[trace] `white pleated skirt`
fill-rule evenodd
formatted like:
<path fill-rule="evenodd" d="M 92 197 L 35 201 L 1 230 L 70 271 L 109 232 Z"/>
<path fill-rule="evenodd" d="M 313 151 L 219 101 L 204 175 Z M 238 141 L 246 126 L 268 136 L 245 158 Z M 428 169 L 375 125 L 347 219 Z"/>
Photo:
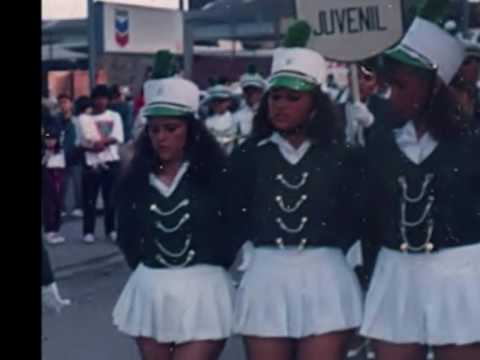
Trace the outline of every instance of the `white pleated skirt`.
<path fill-rule="evenodd" d="M 122 292 L 115 306 L 113 313 L 113 322 L 120 331 L 131 336 L 152 338 L 161 343 L 174 343 L 178 344 L 193 341 L 226 339 L 231 335 L 233 320 L 233 288 L 232 281 L 228 273 L 222 267 L 207 265 L 199 265 L 178 269 L 153 269 L 140 264 L 132 274 Z"/>
<path fill-rule="evenodd" d="M 362 294 L 357 278 L 347 263 L 341 250 L 333 248 L 308 249 L 300 252 L 296 249 L 280 249 L 250 248 L 248 264 L 243 264 L 246 270 L 238 289 L 235 302 L 234 333 L 244 335 L 263 337 L 277 337 L 300 338 L 359 327 L 362 319 Z"/>
<path fill-rule="evenodd" d="M 365 314 L 360 333 L 365 336 L 395 343 L 416 343 L 441 346 L 449 344 L 464 345 L 480 341 L 480 245 L 471 245 L 442 250 L 437 253 L 425 254 L 407 254 L 384 248 L 380 251 L 371 284 L 366 299 Z"/>

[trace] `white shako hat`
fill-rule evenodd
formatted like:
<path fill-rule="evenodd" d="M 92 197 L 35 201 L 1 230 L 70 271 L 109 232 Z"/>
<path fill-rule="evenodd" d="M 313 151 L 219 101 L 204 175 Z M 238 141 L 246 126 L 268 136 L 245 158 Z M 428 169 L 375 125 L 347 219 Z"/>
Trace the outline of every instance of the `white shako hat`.
<path fill-rule="evenodd" d="M 147 117 L 160 117 L 165 116 L 180 117 L 197 113 L 199 107 L 200 93 L 199 88 L 191 81 L 178 77 L 173 77 L 164 79 L 151 79 L 144 83 L 144 92 L 145 106 L 143 110 L 143 115 Z"/>
<path fill-rule="evenodd" d="M 441 22 L 443 15 L 448 7 L 448 0 L 428 0 L 420 9 L 417 16 L 399 44 L 385 52 L 386 56 L 408 65 L 436 72 L 438 76 L 445 84 L 449 84 L 459 69 L 464 59 L 464 47 L 459 40 L 454 37 L 437 24 Z"/>
<path fill-rule="evenodd" d="M 198 88 L 195 84 L 188 80 L 175 76 L 175 59 L 173 54 L 167 50 L 159 50 L 155 56 L 152 74 L 152 79 L 146 81 L 143 85 L 145 105 L 142 109 L 142 115 L 146 117 L 182 117 L 188 115 L 195 114 L 198 110 L 199 106 L 200 92 Z"/>
<path fill-rule="evenodd" d="M 240 78 L 240 85 L 242 89 L 244 89 L 248 87 L 253 87 L 261 89 L 265 89 L 266 88 L 266 84 L 265 80 L 257 71 L 254 65 L 249 65 L 246 72 Z"/>
<path fill-rule="evenodd" d="M 311 34 L 311 27 L 304 21 L 299 21 L 289 27 L 283 46 L 274 50 L 273 59 L 270 78 L 268 80 L 268 88 L 283 87 L 298 91 L 310 91 L 317 86 L 322 84 L 326 81 L 327 73 L 327 64 L 324 58 L 317 52 L 305 47 Z"/>

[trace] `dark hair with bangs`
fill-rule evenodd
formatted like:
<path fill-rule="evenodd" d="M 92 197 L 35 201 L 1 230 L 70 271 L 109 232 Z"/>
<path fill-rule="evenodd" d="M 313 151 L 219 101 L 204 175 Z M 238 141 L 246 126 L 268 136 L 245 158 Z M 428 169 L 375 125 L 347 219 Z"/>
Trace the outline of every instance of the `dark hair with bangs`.
<path fill-rule="evenodd" d="M 190 164 L 189 177 L 193 182 L 202 186 L 214 186 L 226 166 L 226 156 L 219 145 L 214 138 L 208 131 L 203 123 L 196 119 L 192 115 L 181 119 L 187 123 L 187 134 L 185 154 L 185 160 L 188 160 Z M 129 196 L 128 194 L 137 190 L 142 191 L 142 187 L 147 185 L 148 174 L 157 171 L 161 165 L 161 161 L 157 156 L 153 148 L 148 132 L 149 125 L 147 119 L 147 123 L 135 143 L 134 148 L 134 154 L 132 158 L 121 175 L 116 187 L 115 193 L 120 197 Z"/>
<path fill-rule="evenodd" d="M 331 144 L 336 144 L 344 142 L 341 124 L 335 107 L 328 95 L 321 90 L 320 86 L 316 86 L 311 93 L 313 97 L 314 110 L 317 114 L 311 119 L 307 125 L 306 136 L 318 144 L 327 146 Z M 269 137 L 275 130 L 271 124 L 269 116 L 268 102 L 268 98 L 270 94 L 270 90 L 263 95 L 258 111 L 253 120 L 253 128 L 252 137 L 263 138 Z"/>
<path fill-rule="evenodd" d="M 413 74 L 430 82 L 429 90 L 431 95 L 423 114 L 425 121 L 428 130 L 436 140 L 446 140 L 458 137 L 467 131 L 469 126 L 468 117 L 461 111 L 456 99 L 451 88 L 442 82 L 441 82 L 437 91 L 433 94 L 437 74 L 436 72 L 407 65 L 387 57 L 385 63 L 388 70 L 387 73 L 391 74 L 400 67 L 406 68 Z"/>

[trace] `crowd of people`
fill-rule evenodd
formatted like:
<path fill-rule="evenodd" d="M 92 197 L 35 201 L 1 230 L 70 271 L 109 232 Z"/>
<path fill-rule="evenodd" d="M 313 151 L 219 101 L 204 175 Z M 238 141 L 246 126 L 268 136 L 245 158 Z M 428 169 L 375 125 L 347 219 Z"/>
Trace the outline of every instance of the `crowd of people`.
<path fill-rule="evenodd" d="M 480 44 L 461 41 L 444 30 L 426 4 L 398 45 L 375 58 L 359 63 L 360 101 L 354 101 L 349 90 L 338 89 L 328 72 L 327 64 L 321 53 L 305 47 L 311 30 L 308 24 L 300 21 L 291 26 L 282 46 L 274 50 L 271 72 L 266 79 L 251 66 L 239 80 L 241 96 L 226 82 L 212 84 L 202 99 L 198 85 L 175 74 L 173 54 L 160 50 L 150 79 L 145 82 L 138 117 L 126 119 L 130 110 L 116 92 L 103 85 L 96 86 L 89 98 L 77 99 L 73 112 L 69 97 L 59 96 L 60 116 L 43 115 L 44 227 L 48 243 L 55 244 L 65 240 L 58 235 L 65 184 L 79 185 L 74 210 L 83 210 L 83 241 L 94 242 L 95 204 L 100 188 L 104 200 L 106 236 L 119 246 L 132 272 L 113 310 L 113 322 L 121 332 L 135 338 L 143 360 L 183 359 L 216 360 L 232 333 L 243 336 L 248 360 L 275 360 L 345 359 L 355 333 L 371 340 L 373 357 L 382 360 L 424 360 L 430 348 L 437 360 L 480 359 L 480 216 L 480 105 L 479 92 Z M 243 276 L 238 288 L 234 288 L 228 271 L 240 252 Z M 122 159 L 121 147 L 129 146 L 127 160 Z M 426 39 L 436 45 L 426 48 Z"/>

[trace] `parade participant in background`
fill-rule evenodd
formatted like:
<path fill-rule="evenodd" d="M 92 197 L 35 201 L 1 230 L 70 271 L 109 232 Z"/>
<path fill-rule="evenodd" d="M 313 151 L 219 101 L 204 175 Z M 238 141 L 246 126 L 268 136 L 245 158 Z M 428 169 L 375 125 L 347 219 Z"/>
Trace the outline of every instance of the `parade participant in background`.
<path fill-rule="evenodd" d="M 113 321 L 119 330 L 135 338 L 143 360 L 184 359 L 212 360 L 217 358 L 231 332 L 233 312 L 233 289 L 231 279 L 223 267 L 229 267 L 232 256 L 228 251 L 229 244 L 225 236 L 223 217 L 222 175 L 226 165 L 226 158 L 218 144 L 195 115 L 199 105 L 199 90 L 193 82 L 177 77 L 167 77 L 172 73 L 163 68 L 166 78 L 149 79 L 144 86 L 146 106 L 142 110 L 148 121 L 136 144 L 134 156 L 121 179 L 118 190 L 119 235 L 118 244 L 133 271 L 113 311 Z"/>
<path fill-rule="evenodd" d="M 61 129 L 57 126 L 45 126 L 43 133 L 42 164 L 42 196 L 43 222 L 46 241 L 50 244 L 57 244 L 65 242 L 65 238 L 59 234 L 61 222 L 61 210 L 63 205 L 62 190 L 64 177 L 65 163 L 65 156 L 61 142 Z M 51 120 L 49 124 L 55 124 Z"/>
<path fill-rule="evenodd" d="M 436 25 L 449 2 L 429 1 L 423 7 L 399 45 L 386 52 L 392 105 L 397 113 L 407 121 L 404 126 L 370 140 L 367 146 L 366 163 L 366 193 L 364 214 L 369 231 L 363 240 L 381 245 L 366 300 L 365 314 L 360 333 L 372 339 L 377 360 L 423 360 L 428 346 L 433 346 L 436 360 L 472 360 L 480 358 L 480 309 L 477 302 L 480 297 L 480 219 L 478 215 L 480 200 L 480 168 L 478 164 L 480 141 L 466 127 L 467 121 L 458 114 L 456 102 L 448 86 L 464 60 L 464 51 L 461 43 Z"/>
<path fill-rule="evenodd" d="M 105 85 L 97 85 L 92 92 L 93 109 L 91 114 L 83 114 L 78 117 L 78 123 L 80 142 L 85 151 L 85 165 L 83 171 L 83 198 L 84 213 L 83 230 L 84 236 L 83 240 L 87 243 L 93 243 L 95 239 L 94 234 L 96 218 L 96 203 L 100 188 L 104 205 L 105 232 L 111 241 L 116 241 L 117 235 L 115 228 L 115 215 L 111 200 L 111 195 L 113 184 L 116 179 L 119 168 L 119 144 L 123 143 L 123 128 L 120 115 L 108 109 L 110 94 L 109 88 Z"/>
<path fill-rule="evenodd" d="M 298 22 L 289 29 L 284 46 L 274 51 L 271 77 L 268 82 L 268 90 L 254 119 L 254 131 L 251 138 L 232 153 L 229 175 L 232 186 L 228 203 L 229 230 L 232 243 L 238 248 L 249 239 L 255 246 L 242 265 L 246 270 L 238 290 L 235 308 L 234 331 L 245 337 L 248 359 L 305 360 L 318 359 L 319 354 L 327 354 L 330 360 L 343 360 L 354 329 L 360 326 L 362 314 L 361 290 L 354 272 L 349 268 L 343 253 L 353 242 L 353 230 L 359 227 L 354 222 L 354 209 L 358 207 L 354 198 L 357 172 L 350 164 L 350 154 L 341 141 L 341 129 L 335 116 L 334 107 L 329 98 L 320 88 L 326 77 L 326 62 L 320 54 L 304 47 L 312 30 L 306 22 Z"/>
<path fill-rule="evenodd" d="M 250 65 L 245 74 L 240 77 L 240 85 L 242 89 L 244 100 L 244 102 L 238 111 L 233 114 L 233 117 L 238 129 L 238 142 L 239 144 L 243 143 L 250 134 L 253 126 L 253 118 L 257 110 L 264 92 L 266 85 L 265 81 L 261 75 L 256 70 L 255 66 Z"/>
<path fill-rule="evenodd" d="M 324 90 L 329 96 L 332 101 L 336 101 L 335 100 L 338 96 L 341 90 L 340 90 L 336 81 L 335 78 L 334 74 L 331 73 L 327 75 L 326 85 L 325 83 L 324 88 Z"/>
<path fill-rule="evenodd" d="M 364 64 L 360 64 L 358 73 L 359 81 L 360 102 L 354 103 L 351 100 L 341 105 L 340 104 L 341 114 L 344 114 L 346 144 L 353 146 L 364 146 L 365 144 L 366 131 L 372 126 L 375 120 L 375 116 L 369 109 L 369 105 L 374 104 L 375 106 L 375 100 L 371 100 L 378 88 L 376 72 L 370 67 Z"/>
<path fill-rule="evenodd" d="M 57 313 L 61 312 L 62 308 L 71 304 L 71 302 L 69 299 L 65 299 L 61 297 L 57 284 L 55 280 L 47 250 L 46 250 L 42 240 L 41 247 L 42 264 L 41 275 L 42 306 L 42 307 L 49 310 L 53 310 Z"/>
<path fill-rule="evenodd" d="M 233 94 L 230 88 L 225 85 L 217 84 L 209 89 L 207 101 L 209 105 L 209 117 L 204 121 L 207 128 L 213 135 L 227 154 L 231 154 L 238 136 L 238 128 L 230 110 L 232 105 L 233 98 Z"/>
<path fill-rule="evenodd" d="M 452 82 L 452 88 L 460 106 L 460 111 L 465 114 L 471 119 L 470 123 L 474 131 L 480 132 L 480 91 L 479 87 L 480 75 L 480 39 L 466 38 L 460 35 L 460 39 L 465 47 L 465 58 L 460 69 Z"/>
<path fill-rule="evenodd" d="M 62 189 L 63 206 L 62 210 L 66 213 L 67 208 L 66 204 L 66 200 L 69 188 L 71 186 L 73 194 L 73 209 L 70 214 L 75 217 L 79 217 L 83 216 L 82 206 L 81 179 L 81 165 L 78 160 L 79 156 L 79 149 L 76 145 L 77 140 L 76 127 L 74 123 L 73 105 L 70 97 L 64 93 L 58 96 L 59 113 L 56 118 L 62 130 L 63 138 L 63 146 L 65 154 L 66 164 L 64 176 L 64 185 Z"/>
<path fill-rule="evenodd" d="M 145 75 L 145 82 L 154 79 L 164 76 L 165 69 L 170 69 L 172 77 L 175 74 L 177 67 L 175 59 L 168 50 L 160 50 L 155 54 L 153 66 L 148 68 Z M 144 87 L 141 88 L 141 101 L 137 101 L 134 107 L 134 116 L 135 120 L 133 124 L 132 133 L 132 139 L 135 140 L 142 132 L 146 124 L 147 120 L 142 111 L 144 107 Z M 133 142 L 128 142 L 128 159 L 124 162 L 126 163 L 131 156 L 133 151 Z"/>

